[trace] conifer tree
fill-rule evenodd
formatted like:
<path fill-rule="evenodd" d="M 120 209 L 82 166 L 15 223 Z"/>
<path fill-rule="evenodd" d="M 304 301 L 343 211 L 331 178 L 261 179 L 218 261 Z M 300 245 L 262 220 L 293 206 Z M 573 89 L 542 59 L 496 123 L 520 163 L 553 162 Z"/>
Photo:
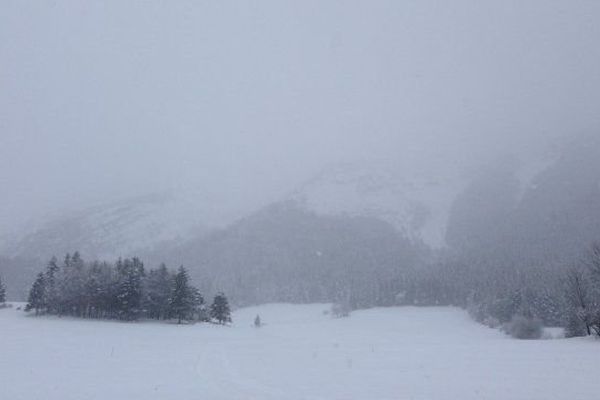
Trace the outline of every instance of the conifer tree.
<path fill-rule="evenodd" d="M 217 294 L 214 298 L 213 303 L 210 310 L 210 316 L 220 324 L 224 324 L 231 321 L 230 308 L 226 297 L 222 292 Z"/>
<path fill-rule="evenodd" d="M 103 280 L 106 266 L 98 262 L 93 262 L 86 274 L 85 289 L 86 304 L 85 317 L 92 318 L 97 318 L 102 312 L 104 308 L 105 292 L 105 286 Z"/>
<path fill-rule="evenodd" d="M 57 282 L 59 269 L 56 257 L 52 257 L 47 266 L 45 274 L 45 295 L 44 302 L 48 310 L 48 312 L 53 313 L 58 311 L 58 304 L 59 298 L 58 293 Z"/>
<path fill-rule="evenodd" d="M 86 309 L 87 298 L 85 288 L 86 279 L 85 274 L 85 264 L 78 251 L 75 251 L 71 259 L 72 273 L 72 278 L 71 283 L 74 297 L 73 302 L 76 316 L 83 317 Z"/>
<path fill-rule="evenodd" d="M 45 281 L 43 273 L 39 273 L 31 288 L 28 299 L 28 303 L 26 306 L 25 311 L 35 310 L 36 315 L 45 308 L 44 300 L 45 296 Z"/>
<path fill-rule="evenodd" d="M 147 279 L 146 288 L 145 307 L 148 317 L 154 319 L 167 319 L 169 315 L 170 298 L 172 294 L 174 278 L 163 262 L 158 269 L 149 271 Z"/>
<path fill-rule="evenodd" d="M 197 302 L 195 290 L 189 285 L 189 280 L 187 272 L 185 268 L 182 265 L 175 276 L 174 281 L 172 295 L 170 301 L 170 316 L 177 318 L 179 324 L 183 320 L 188 320 L 192 319 Z"/>
<path fill-rule="evenodd" d="M 66 255 L 61 269 L 60 282 L 58 290 L 60 295 L 59 307 L 60 309 L 60 314 L 66 314 L 76 316 L 82 316 L 83 312 L 85 298 L 83 298 L 85 286 L 84 263 L 77 251 L 71 257 L 70 253 Z"/>
<path fill-rule="evenodd" d="M 2 281 L 1 275 L 0 277 L 0 306 L 4 304 L 6 301 L 6 289 Z"/>
<path fill-rule="evenodd" d="M 135 258 L 131 260 L 125 259 L 120 266 L 120 280 L 118 288 L 117 301 L 117 306 L 120 319 L 132 320 L 137 319 L 142 311 L 142 301 L 143 297 L 142 290 L 142 281 L 144 274 L 143 265 L 139 259 Z"/>

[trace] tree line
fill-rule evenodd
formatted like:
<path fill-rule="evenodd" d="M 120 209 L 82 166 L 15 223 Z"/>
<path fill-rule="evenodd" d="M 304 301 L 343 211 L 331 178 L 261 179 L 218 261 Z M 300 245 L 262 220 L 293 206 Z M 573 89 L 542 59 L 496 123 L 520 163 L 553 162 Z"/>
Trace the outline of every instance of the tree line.
<path fill-rule="evenodd" d="M 426 306 L 445 305 L 457 306 L 466 309 L 475 320 L 491 327 L 501 327 L 510 332 L 514 329 L 519 330 L 518 324 L 527 329 L 537 324 L 540 328 L 538 331 L 541 336 L 541 326 L 560 326 L 565 328 L 565 336 L 570 337 L 595 334 L 600 336 L 600 243 L 594 245 L 571 266 L 565 265 L 548 266 L 543 264 L 527 266 L 497 263 L 483 259 L 448 259 L 443 262 L 420 266 L 404 271 L 393 284 L 398 295 L 397 304 Z"/>
<path fill-rule="evenodd" d="M 73 255 L 67 254 L 60 266 L 54 256 L 49 262 L 44 271 L 40 272 L 31 286 L 25 311 L 34 311 L 36 315 L 43 314 L 98 319 L 112 319 L 130 321 L 141 319 L 188 321 L 216 322 L 220 324 L 231 322 L 230 310 L 227 298 L 223 293 L 218 293 L 210 307 L 206 306 L 204 299 L 197 288 L 192 285 L 186 269 L 182 266 L 176 271 L 169 270 L 164 263 L 156 269 L 146 270 L 140 259 L 134 258 L 119 259 L 114 263 L 97 261 L 85 263 L 77 251 Z"/>

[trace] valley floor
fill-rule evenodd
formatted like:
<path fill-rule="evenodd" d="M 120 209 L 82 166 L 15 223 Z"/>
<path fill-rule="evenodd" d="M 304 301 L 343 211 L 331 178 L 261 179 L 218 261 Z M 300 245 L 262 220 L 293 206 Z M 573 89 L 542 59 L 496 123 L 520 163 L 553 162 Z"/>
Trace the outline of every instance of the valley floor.
<path fill-rule="evenodd" d="M 393 308 L 356 311 L 350 318 L 332 319 L 323 313 L 328 305 L 292 305 L 274 304 L 238 310 L 234 315 L 234 326 L 226 327 L 204 324 L 182 326 L 149 322 L 129 323 L 29 317 L 13 308 L 0 310 L 0 399 L 35 400 L 266 399 L 365 399 L 466 400 L 470 399 L 535 400 L 593 399 L 600 386 L 595 368 L 600 352 L 600 342 L 591 338 L 554 340 L 520 341 L 475 323 L 461 310 L 450 308 Z M 251 326 L 257 313 L 266 325 L 258 329 Z"/>

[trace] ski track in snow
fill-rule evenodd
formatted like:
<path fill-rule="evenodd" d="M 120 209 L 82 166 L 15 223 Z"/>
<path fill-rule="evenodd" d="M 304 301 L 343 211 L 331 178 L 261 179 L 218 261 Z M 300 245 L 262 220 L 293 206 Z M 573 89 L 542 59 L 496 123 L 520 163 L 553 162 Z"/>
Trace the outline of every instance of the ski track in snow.
<path fill-rule="evenodd" d="M 350 318 L 332 319 L 323 313 L 327 305 L 296 305 L 273 304 L 237 310 L 234 316 L 235 325 L 228 327 L 207 324 L 183 325 L 150 322 L 126 323 L 47 317 L 34 318 L 14 309 L 0 310 L 0 400 L 141 400 L 183 398 L 226 400 L 324 400 L 328 399 L 501 400 L 586 400 L 592 398 L 598 387 L 593 366 L 600 351 L 600 341 L 589 338 L 529 341 L 519 341 L 471 321 L 464 311 L 452 308 L 393 308 L 356 311 Z M 257 313 L 267 325 L 257 329 L 251 325 Z"/>

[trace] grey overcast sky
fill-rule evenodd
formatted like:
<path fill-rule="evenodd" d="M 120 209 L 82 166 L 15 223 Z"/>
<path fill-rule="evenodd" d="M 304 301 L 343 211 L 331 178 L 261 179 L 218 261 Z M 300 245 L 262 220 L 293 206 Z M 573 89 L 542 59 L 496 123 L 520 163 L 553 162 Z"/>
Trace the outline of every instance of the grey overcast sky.
<path fill-rule="evenodd" d="M 425 0 L 354 1 L 37 1 L 3 0 L 0 4 L 0 221 L 5 227 L 50 211 L 183 185 L 241 186 L 249 191 L 275 192 L 302 180 L 324 164 L 355 158 L 400 156 L 409 152 L 421 154 L 426 161 L 431 149 L 442 149 L 457 158 L 514 150 L 541 149 L 557 137 L 583 132 L 600 132 L 600 1 L 568 0 L 429 1 Z"/>

